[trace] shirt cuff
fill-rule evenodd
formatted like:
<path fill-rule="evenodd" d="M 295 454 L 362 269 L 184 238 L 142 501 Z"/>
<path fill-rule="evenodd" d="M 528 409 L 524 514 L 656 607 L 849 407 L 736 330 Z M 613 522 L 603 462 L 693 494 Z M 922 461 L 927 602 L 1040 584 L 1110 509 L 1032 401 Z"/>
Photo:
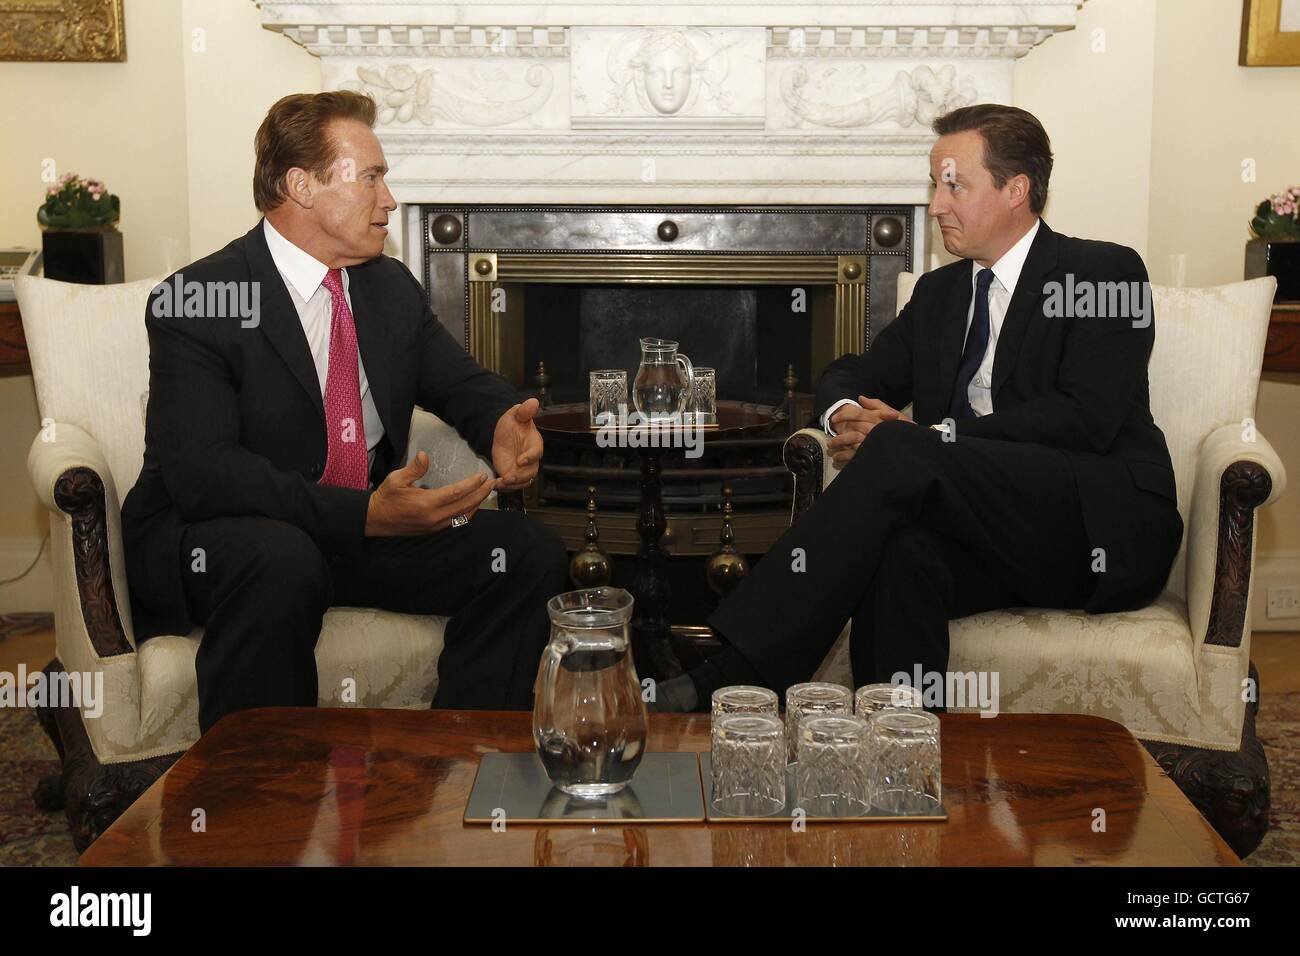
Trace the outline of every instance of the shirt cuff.
<path fill-rule="evenodd" d="M 857 404 L 856 400 L 850 399 L 841 399 L 830 407 L 823 415 L 821 419 L 821 423 L 824 431 L 829 435 L 835 437 L 836 433 L 830 424 L 831 417 L 841 406 Z"/>

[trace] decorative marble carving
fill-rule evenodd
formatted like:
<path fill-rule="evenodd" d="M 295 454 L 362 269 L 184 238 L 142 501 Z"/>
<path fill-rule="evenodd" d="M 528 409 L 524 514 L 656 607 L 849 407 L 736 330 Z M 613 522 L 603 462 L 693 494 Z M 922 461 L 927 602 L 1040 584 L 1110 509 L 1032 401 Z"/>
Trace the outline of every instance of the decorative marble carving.
<path fill-rule="evenodd" d="M 880 0 L 854 6 L 851 22 L 844 22 L 846 5 L 825 0 L 792 0 L 777 6 L 740 0 L 686 0 L 669 4 L 646 0 L 476 0 L 452 5 L 425 0 L 257 0 L 263 23 L 320 56 L 323 88 L 363 88 L 381 103 L 378 133 L 391 167 L 387 180 L 399 202 L 622 202 L 792 202 L 928 202 L 929 121 L 937 113 L 967 102 L 1009 102 L 1015 61 L 1055 33 L 1075 27 L 1079 0 Z"/>
<path fill-rule="evenodd" d="M 846 100 L 845 96 L 868 84 L 872 71 L 866 66 L 842 65 L 816 68 L 816 80 L 803 64 L 786 66 L 780 77 L 780 94 L 794 121 L 791 125 L 809 125 L 840 129 L 869 127 L 892 122 L 903 128 L 915 126 L 929 127 L 940 114 L 976 102 L 978 94 L 971 77 L 959 74 L 953 64 L 945 64 L 936 71 L 925 65 L 896 73 L 891 84 L 875 93 Z"/>
<path fill-rule="evenodd" d="M 622 128 L 641 126 L 687 127 L 700 125 L 762 128 L 764 121 L 764 32 L 761 28 L 731 29 L 648 28 L 631 30 L 576 28 L 571 31 L 572 124 L 575 129 Z"/>
<path fill-rule="evenodd" d="M 385 67 L 358 66 L 356 72 L 357 80 L 339 84 L 344 88 L 366 93 L 376 100 L 379 107 L 379 125 L 388 126 L 416 121 L 425 126 L 435 126 L 441 123 L 465 127 L 496 127 L 514 122 L 537 112 L 550 97 L 554 87 L 554 76 L 548 66 L 538 63 L 509 70 L 495 66 L 488 68 L 471 63 L 471 76 L 481 95 L 473 99 L 457 94 L 437 81 L 439 70 L 430 68 L 419 71 L 404 63 L 394 63 Z M 528 95 L 515 99 L 497 98 L 493 91 L 514 77 L 509 74 L 523 72 L 522 82 L 533 89 Z"/>

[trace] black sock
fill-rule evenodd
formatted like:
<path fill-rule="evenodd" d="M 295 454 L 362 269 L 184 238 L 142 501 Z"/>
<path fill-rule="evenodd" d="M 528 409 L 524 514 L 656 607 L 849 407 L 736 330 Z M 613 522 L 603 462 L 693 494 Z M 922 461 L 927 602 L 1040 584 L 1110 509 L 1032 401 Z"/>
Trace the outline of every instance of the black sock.
<path fill-rule="evenodd" d="M 652 709 L 656 712 L 669 713 L 688 713 L 697 710 L 700 699 L 695 685 L 689 675 L 684 674 L 658 683 Z"/>

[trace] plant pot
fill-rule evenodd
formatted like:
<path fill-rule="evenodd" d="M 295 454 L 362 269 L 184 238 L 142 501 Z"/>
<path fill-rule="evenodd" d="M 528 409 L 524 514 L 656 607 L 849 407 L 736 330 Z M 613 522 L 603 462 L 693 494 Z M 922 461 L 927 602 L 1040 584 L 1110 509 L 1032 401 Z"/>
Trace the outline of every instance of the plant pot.
<path fill-rule="evenodd" d="M 1245 278 L 1249 279 L 1269 275 L 1274 276 L 1278 283 L 1274 302 L 1300 302 L 1300 240 L 1271 240 L 1255 239 L 1246 242 L 1245 263 Z"/>
<path fill-rule="evenodd" d="M 46 278 L 84 284 L 110 284 L 124 282 L 123 234 L 115 229 L 101 230 L 50 230 L 42 232 L 44 274 Z"/>

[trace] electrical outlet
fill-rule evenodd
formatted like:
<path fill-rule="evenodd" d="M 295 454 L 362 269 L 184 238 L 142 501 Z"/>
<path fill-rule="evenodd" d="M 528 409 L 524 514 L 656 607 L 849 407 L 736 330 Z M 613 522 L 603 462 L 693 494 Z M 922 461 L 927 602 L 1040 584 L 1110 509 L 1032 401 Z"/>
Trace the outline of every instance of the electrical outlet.
<path fill-rule="evenodd" d="M 1266 593 L 1266 618 L 1293 618 L 1300 617 L 1300 588 L 1293 586 L 1268 587 Z"/>

